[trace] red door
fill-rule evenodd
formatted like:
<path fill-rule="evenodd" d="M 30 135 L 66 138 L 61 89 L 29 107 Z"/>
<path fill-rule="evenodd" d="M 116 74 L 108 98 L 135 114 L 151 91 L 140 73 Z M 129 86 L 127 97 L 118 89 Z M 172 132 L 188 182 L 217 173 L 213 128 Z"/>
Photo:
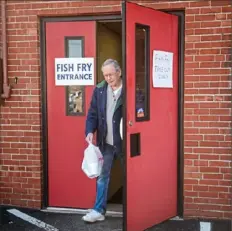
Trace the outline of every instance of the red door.
<path fill-rule="evenodd" d="M 92 207 L 95 199 L 95 180 L 88 179 L 81 170 L 81 166 L 84 150 L 86 146 L 85 140 L 85 121 L 89 103 L 91 98 L 93 86 L 82 87 L 78 86 L 71 87 L 65 87 L 55 86 L 55 58 L 74 57 L 95 57 L 96 45 L 96 27 L 94 21 L 84 22 L 52 22 L 46 23 L 46 55 L 47 77 L 47 113 L 48 135 L 47 139 L 48 147 L 48 206 L 68 207 L 79 208 L 88 208 Z"/>
<path fill-rule="evenodd" d="M 123 22 L 125 26 L 124 34 L 125 52 L 126 56 L 124 64 L 126 69 L 125 71 L 126 107 L 126 162 L 127 174 L 126 193 L 127 197 L 126 204 L 125 226 L 127 231 L 141 231 L 145 229 L 177 215 L 177 146 L 178 80 L 178 21 L 176 16 L 161 12 L 132 3 L 127 2 L 123 7 Z M 173 88 L 154 88 L 152 79 L 153 73 L 153 50 L 164 51 L 173 53 Z"/>

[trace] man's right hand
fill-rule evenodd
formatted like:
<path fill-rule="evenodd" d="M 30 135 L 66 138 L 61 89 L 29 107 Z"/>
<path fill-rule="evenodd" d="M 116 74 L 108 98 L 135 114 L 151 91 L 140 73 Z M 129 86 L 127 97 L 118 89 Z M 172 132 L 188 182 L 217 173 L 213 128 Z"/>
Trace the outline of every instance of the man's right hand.
<path fill-rule="evenodd" d="M 93 133 L 89 133 L 86 137 L 86 141 L 89 143 L 92 143 L 93 141 Z"/>

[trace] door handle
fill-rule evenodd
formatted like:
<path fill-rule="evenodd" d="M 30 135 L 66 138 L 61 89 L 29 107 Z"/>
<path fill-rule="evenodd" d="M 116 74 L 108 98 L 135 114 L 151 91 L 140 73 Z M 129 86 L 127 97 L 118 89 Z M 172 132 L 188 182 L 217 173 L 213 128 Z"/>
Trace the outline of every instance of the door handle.
<path fill-rule="evenodd" d="M 130 120 L 128 124 L 130 125 L 128 126 L 132 126 L 133 124 L 134 123 Z"/>

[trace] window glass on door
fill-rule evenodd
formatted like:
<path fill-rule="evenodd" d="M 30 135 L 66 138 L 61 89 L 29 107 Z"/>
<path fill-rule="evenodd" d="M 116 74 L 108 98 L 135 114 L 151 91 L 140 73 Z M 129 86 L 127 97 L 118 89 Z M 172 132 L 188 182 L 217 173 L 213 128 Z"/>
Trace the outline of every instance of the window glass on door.
<path fill-rule="evenodd" d="M 81 38 L 74 39 L 72 38 L 67 38 L 66 41 L 66 48 L 67 56 L 70 57 L 83 57 L 83 48 L 82 50 L 83 43 L 83 39 Z"/>
<path fill-rule="evenodd" d="M 149 112 L 149 103 L 150 93 L 149 89 L 150 85 L 150 70 L 150 52 L 149 43 L 150 27 L 145 25 L 137 24 L 135 26 L 135 36 L 136 40 L 135 53 L 135 65 L 136 71 L 135 69 L 136 77 L 135 81 L 136 87 L 135 101 L 136 105 L 135 110 L 135 115 L 136 121 L 145 121 L 149 120 L 150 117 Z"/>
<path fill-rule="evenodd" d="M 66 116 L 81 116 L 85 115 L 85 87 L 83 86 L 67 86 L 66 89 Z M 82 37 L 66 37 L 65 40 L 65 53 L 67 58 L 75 58 L 84 57 L 84 38 Z"/>

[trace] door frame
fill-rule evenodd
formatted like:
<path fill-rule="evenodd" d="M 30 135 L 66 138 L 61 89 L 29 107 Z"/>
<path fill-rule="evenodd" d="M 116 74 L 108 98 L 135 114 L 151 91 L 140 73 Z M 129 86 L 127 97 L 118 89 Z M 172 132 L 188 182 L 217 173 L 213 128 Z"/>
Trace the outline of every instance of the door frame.
<path fill-rule="evenodd" d="M 40 51 L 41 73 L 41 82 L 40 86 L 41 92 L 41 119 L 42 129 L 41 134 L 43 169 L 42 176 L 42 186 L 43 194 L 41 206 L 43 209 L 48 207 L 48 154 L 47 150 L 48 146 L 47 133 L 48 129 L 47 114 L 47 88 L 46 77 L 47 79 L 46 70 L 46 23 L 53 22 L 93 21 L 114 20 L 122 21 L 121 12 L 112 12 L 111 14 L 93 15 L 69 17 L 40 17 Z M 185 12 L 182 10 L 174 11 L 166 10 L 159 10 L 168 13 L 173 14 L 178 16 L 178 41 L 179 45 L 178 50 L 179 57 L 178 58 L 178 124 L 178 161 L 177 159 L 178 167 L 177 184 L 178 189 L 177 196 L 177 211 L 179 217 L 183 217 L 183 211 L 184 199 L 183 197 L 184 183 L 184 125 L 183 121 L 184 115 L 184 63 L 185 35 L 184 31 L 185 27 Z M 126 194 L 127 190 L 126 185 L 126 157 L 123 169 L 124 178 L 123 187 L 123 215 L 126 216 Z M 125 105 L 123 113 L 124 118 L 123 123 L 124 128 L 123 135 L 124 138 L 123 147 L 126 151 L 126 109 L 126 98 L 124 98 L 124 106 Z M 124 77 L 126 72 L 125 61 L 125 52 L 122 58 L 123 62 L 122 71 Z M 126 46 L 125 41 L 122 41 L 122 49 L 125 51 Z M 122 31 L 126 29 L 124 23 L 122 22 Z M 125 231 L 126 225 L 123 221 L 123 227 Z M 124 97 L 125 97 L 126 90 L 124 87 Z"/>
<path fill-rule="evenodd" d="M 47 89 L 46 58 L 46 23 L 55 22 L 79 22 L 83 21 L 116 20 L 121 20 L 121 16 L 117 13 L 114 15 L 88 16 L 66 17 L 40 17 L 40 50 L 41 72 L 41 109 L 42 119 L 41 121 L 42 125 L 41 138 L 42 146 L 41 144 L 42 149 L 43 169 L 43 177 L 42 181 L 43 187 L 42 185 L 43 194 L 41 206 L 43 209 L 48 207 L 48 198 L 49 194 L 48 185 L 48 142 L 47 136 L 48 132 L 47 109 Z M 97 35 L 96 38 L 97 40 Z M 65 55 L 65 50 L 64 53 Z"/>

